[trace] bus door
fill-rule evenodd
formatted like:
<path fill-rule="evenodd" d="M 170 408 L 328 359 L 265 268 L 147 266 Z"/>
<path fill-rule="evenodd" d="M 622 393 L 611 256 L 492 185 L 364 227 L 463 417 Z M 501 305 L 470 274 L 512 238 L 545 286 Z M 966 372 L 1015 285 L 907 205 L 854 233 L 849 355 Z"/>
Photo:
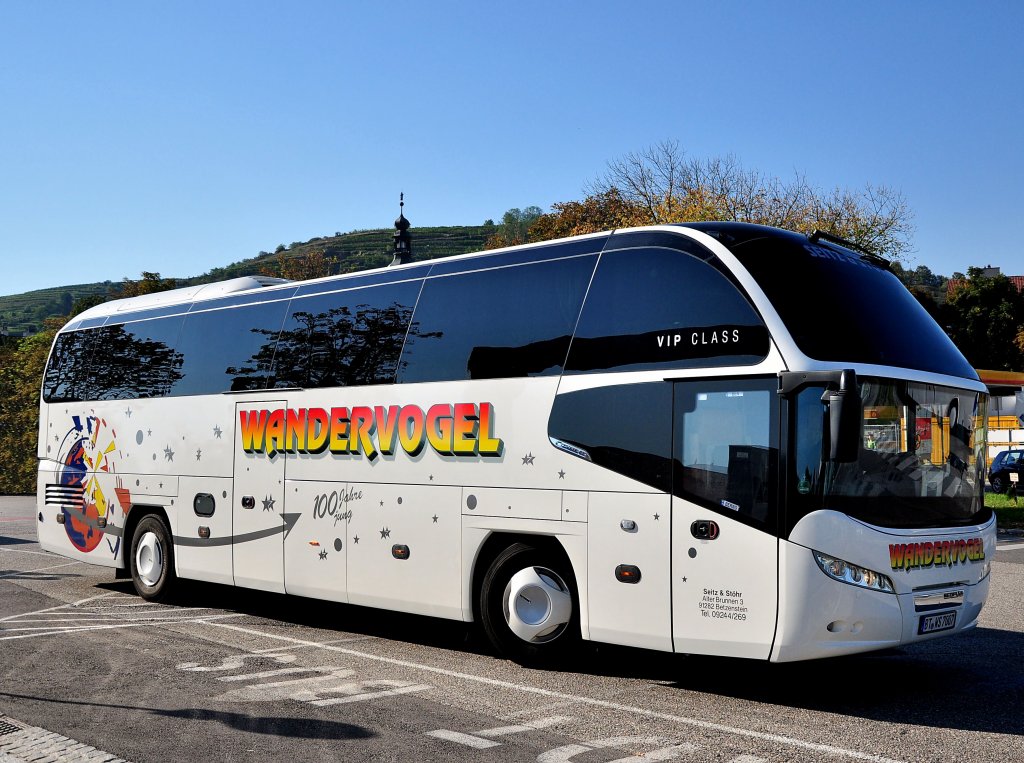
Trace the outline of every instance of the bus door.
<path fill-rule="evenodd" d="M 776 625 L 778 593 L 778 541 L 776 536 L 778 440 L 777 377 L 678 381 L 674 385 L 672 536 L 672 620 L 674 649 L 679 652 L 768 659 Z"/>
<path fill-rule="evenodd" d="M 266 423 L 272 412 L 286 410 L 286 402 L 248 399 L 235 405 L 235 426 L 253 428 L 235 440 L 232 550 L 234 585 L 284 593 L 285 472 L 286 454 L 280 453 L 271 456 L 265 451 Z M 251 452 L 245 449 L 251 445 Z"/>

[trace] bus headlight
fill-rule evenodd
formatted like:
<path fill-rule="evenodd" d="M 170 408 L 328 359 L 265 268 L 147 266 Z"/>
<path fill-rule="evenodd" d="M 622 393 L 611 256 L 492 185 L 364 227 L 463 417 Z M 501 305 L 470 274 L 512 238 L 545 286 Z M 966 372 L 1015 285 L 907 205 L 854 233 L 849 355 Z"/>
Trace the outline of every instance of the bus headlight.
<path fill-rule="evenodd" d="M 894 593 L 894 588 L 891 579 L 885 575 L 850 563 L 817 551 L 812 551 L 815 560 L 821 570 L 832 579 L 845 583 L 881 592 Z"/>

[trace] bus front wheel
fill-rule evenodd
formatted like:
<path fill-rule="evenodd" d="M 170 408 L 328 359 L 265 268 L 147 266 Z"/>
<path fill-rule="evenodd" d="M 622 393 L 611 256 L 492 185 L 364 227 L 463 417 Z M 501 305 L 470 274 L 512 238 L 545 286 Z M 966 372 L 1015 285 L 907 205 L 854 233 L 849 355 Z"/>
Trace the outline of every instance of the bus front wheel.
<path fill-rule="evenodd" d="M 545 551 L 523 543 L 516 543 L 503 550 L 490 566 L 482 582 L 479 607 L 483 629 L 494 646 L 503 656 L 522 661 L 539 661 L 558 656 L 580 638 L 578 606 L 572 575 L 566 564 Z"/>
<path fill-rule="evenodd" d="M 151 601 L 159 601 L 167 598 L 173 588 L 176 577 L 174 568 L 173 547 L 170 532 L 162 518 L 155 514 L 149 514 L 141 519 L 133 534 L 130 561 L 131 576 L 136 590 L 142 598 Z"/>

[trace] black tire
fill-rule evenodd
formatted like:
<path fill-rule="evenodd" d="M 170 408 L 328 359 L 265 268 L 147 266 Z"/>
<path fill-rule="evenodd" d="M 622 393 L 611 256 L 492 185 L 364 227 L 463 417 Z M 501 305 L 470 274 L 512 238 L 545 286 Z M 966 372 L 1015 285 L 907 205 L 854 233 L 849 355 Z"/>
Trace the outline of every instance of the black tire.
<path fill-rule="evenodd" d="M 1006 489 L 1001 477 L 995 477 L 990 480 L 990 482 L 992 489 L 995 493 L 1003 493 Z"/>
<path fill-rule="evenodd" d="M 492 563 L 483 579 L 479 594 L 478 609 L 483 629 L 488 638 L 501 655 L 520 662 L 529 663 L 547 662 L 563 655 L 580 640 L 579 607 L 575 580 L 570 566 L 558 556 L 523 543 L 516 543 L 503 550 Z M 517 597 L 511 588 L 512 581 L 518 575 L 517 584 L 527 586 L 520 589 Z M 524 638 L 522 633 L 529 631 L 534 635 L 530 640 Z M 521 631 L 516 632 L 510 622 Z M 515 598 L 511 603 L 506 597 Z"/>
<path fill-rule="evenodd" d="M 163 518 L 156 514 L 148 514 L 140 520 L 132 536 L 131 551 L 129 562 L 132 580 L 136 590 L 141 597 L 149 601 L 164 601 L 170 596 L 176 585 L 176 575 L 174 567 L 174 555 L 171 534 Z"/>

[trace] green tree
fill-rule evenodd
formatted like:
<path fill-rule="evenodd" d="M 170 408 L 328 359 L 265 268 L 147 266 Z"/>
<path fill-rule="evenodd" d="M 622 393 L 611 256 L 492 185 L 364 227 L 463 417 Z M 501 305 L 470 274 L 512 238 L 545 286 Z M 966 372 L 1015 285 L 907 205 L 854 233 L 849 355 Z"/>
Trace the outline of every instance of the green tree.
<path fill-rule="evenodd" d="M 162 279 L 160 273 L 143 271 L 141 280 L 133 280 L 125 278 L 113 294 L 113 298 L 127 298 L 164 291 L 177 288 L 177 280 L 172 278 Z"/>
<path fill-rule="evenodd" d="M 89 295 L 80 298 L 74 301 L 69 312 L 69 317 L 79 314 L 90 308 L 105 302 L 106 298 L 101 295 Z"/>
<path fill-rule="evenodd" d="M 101 298 L 87 297 L 77 301 L 68 317 L 46 319 L 42 332 L 0 345 L 0 450 L 7 458 L 4 469 L 0 469 L 0 494 L 30 494 L 35 492 L 37 471 L 38 419 L 42 381 L 47 359 L 56 334 L 66 321 L 92 305 L 92 300 Z"/>
<path fill-rule="evenodd" d="M 497 226 L 497 230 L 488 239 L 485 245 L 485 249 L 493 249 L 525 243 L 528 239 L 528 235 L 531 225 L 544 213 L 538 206 L 529 206 L 524 209 L 514 208 L 505 212 L 501 224 Z"/>
<path fill-rule="evenodd" d="M 0 350 L 0 422 L 0 450 L 7 458 L 4 469 L 0 470 L 0 494 L 30 494 L 35 491 L 37 463 L 38 420 L 41 383 L 46 360 L 55 334 L 64 319 L 49 319 L 44 331 L 22 339 L 15 345 L 8 345 Z"/>
<path fill-rule="evenodd" d="M 920 265 L 915 268 L 912 276 L 914 285 L 939 288 L 946 286 L 948 280 L 943 276 L 934 273 L 925 265 Z"/>
<path fill-rule="evenodd" d="M 975 368 L 999 370 L 1024 370 L 1024 342 L 1019 341 L 1024 331 L 1024 296 L 1007 276 L 984 277 L 982 267 L 969 267 L 966 278 L 956 281 L 947 300 L 944 315 L 950 336 Z"/>

